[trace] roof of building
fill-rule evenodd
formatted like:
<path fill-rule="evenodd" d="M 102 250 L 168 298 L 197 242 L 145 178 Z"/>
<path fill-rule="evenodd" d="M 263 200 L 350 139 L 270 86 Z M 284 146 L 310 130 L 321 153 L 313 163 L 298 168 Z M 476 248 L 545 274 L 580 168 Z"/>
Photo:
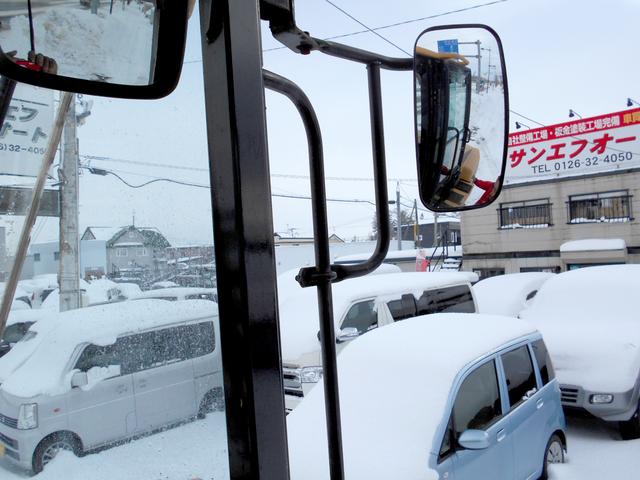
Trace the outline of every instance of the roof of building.
<path fill-rule="evenodd" d="M 82 237 L 83 240 L 87 240 L 90 235 L 97 240 L 102 240 L 107 242 L 107 246 L 110 247 L 123 235 L 128 232 L 134 230 L 141 234 L 144 239 L 144 245 L 161 248 L 171 247 L 171 245 L 161 232 L 156 227 L 137 227 L 132 225 L 121 227 L 95 227 L 93 226 L 87 227 Z"/>

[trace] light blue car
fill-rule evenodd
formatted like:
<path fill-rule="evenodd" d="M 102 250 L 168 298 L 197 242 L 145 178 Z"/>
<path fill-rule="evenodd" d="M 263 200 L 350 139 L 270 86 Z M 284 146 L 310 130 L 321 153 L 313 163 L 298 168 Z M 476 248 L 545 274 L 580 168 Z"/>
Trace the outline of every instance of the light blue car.
<path fill-rule="evenodd" d="M 346 479 L 359 480 L 399 478 L 431 480 L 535 480 L 546 477 L 548 463 L 563 463 L 566 449 L 565 421 L 560 398 L 560 390 L 541 334 L 531 325 L 514 318 L 477 314 L 435 314 L 401 321 L 358 338 L 345 348 L 338 359 L 345 472 Z M 291 479 L 328 479 L 323 390 L 317 387 L 287 418 Z"/>

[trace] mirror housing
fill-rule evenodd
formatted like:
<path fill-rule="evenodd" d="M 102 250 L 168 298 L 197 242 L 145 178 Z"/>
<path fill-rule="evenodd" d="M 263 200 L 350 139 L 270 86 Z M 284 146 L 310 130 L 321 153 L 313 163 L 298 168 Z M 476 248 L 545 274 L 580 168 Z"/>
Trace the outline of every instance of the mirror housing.
<path fill-rule="evenodd" d="M 416 143 L 419 190 L 421 201 L 430 210 L 440 212 L 462 211 L 490 205 L 500 193 L 506 164 L 508 135 L 508 93 L 503 51 L 499 36 L 485 25 L 452 25 L 427 29 L 417 39 L 414 51 L 414 76 Z"/>
<path fill-rule="evenodd" d="M 3 21 L 10 27 L 0 32 L 0 74 L 19 82 L 56 90 L 109 97 L 140 99 L 152 99 L 164 97 L 175 89 L 180 76 L 186 41 L 188 1 L 157 1 L 127 4 L 126 11 L 119 7 L 110 12 L 108 6 L 98 2 L 100 14 L 63 4 L 55 4 L 44 6 L 33 14 L 33 32 L 29 27 L 26 8 Z M 57 64 L 56 73 L 44 73 L 49 69 L 40 67 L 43 55 Z M 39 63 L 30 52 L 33 47 L 40 56 Z M 62 21 L 68 11 L 73 13 L 73 18 Z M 127 47 L 124 52 L 118 49 L 123 46 Z M 6 54 L 16 52 L 14 57 Z M 56 21 L 47 22 L 49 17 Z"/>
<path fill-rule="evenodd" d="M 71 380 L 71 387 L 74 388 L 79 388 L 88 385 L 88 376 L 86 372 L 78 371 L 72 375 Z"/>
<path fill-rule="evenodd" d="M 482 430 L 468 429 L 461 434 L 458 440 L 458 444 L 462 447 L 466 449 L 473 450 L 479 450 L 488 448 L 490 446 L 489 435 L 487 432 Z"/>
<path fill-rule="evenodd" d="M 355 339 L 359 337 L 359 332 L 357 328 L 353 327 L 349 327 L 342 329 L 338 332 L 337 339 L 338 343 L 342 343 L 350 341 Z"/>

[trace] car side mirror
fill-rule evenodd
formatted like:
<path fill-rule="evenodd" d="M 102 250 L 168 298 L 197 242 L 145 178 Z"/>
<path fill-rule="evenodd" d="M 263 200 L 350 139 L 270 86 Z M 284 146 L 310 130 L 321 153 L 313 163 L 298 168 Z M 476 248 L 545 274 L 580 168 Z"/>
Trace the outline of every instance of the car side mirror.
<path fill-rule="evenodd" d="M 489 435 L 487 432 L 482 430 L 468 429 L 461 434 L 458 440 L 458 444 L 462 447 L 466 449 L 475 450 L 485 449 L 490 446 Z"/>
<path fill-rule="evenodd" d="M 88 383 L 88 377 L 86 372 L 84 372 L 78 371 L 73 374 L 71 378 L 71 387 L 73 388 L 77 388 L 86 386 Z"/>
<path fill-rule="evenodd" d="M 92 0 L 86 10 L 73 2 L 47 2 L 37 7 L 37 11 L 32 13 L 28 7 L 28 2 L 4 2 L 0 7 L 3 28 L 0 32 L 0 75 L 24 83 L 63 91 L 124 98 L 158 98 L 168 95 L 177 85 L 182 66 L 186 37 L 188 6 L 186 1 L 128 2 L 115 8 L 113 4 Z"/>
<path fill-rule="evenodd" d="M 508 93 L 503 51 L 499 36 L 489 27 L 478 25 L 461 25 L 429 28 L 418 37 L 414 50 L 415 120 L 417 163 L 420 199 L 432 211 L 459 211 L 487 206 L 497 198 L 502 186 L 507 155 L 508 123 Z"/>
<path fill-rule="evenodd" d="M 350 341 L 355 339 L 359 337 L 359 332 L 357 328 L 351 327 L 346 328 L 342 329 L 338 332 L 337 339 L 338 343 L 342 343 Z"/>

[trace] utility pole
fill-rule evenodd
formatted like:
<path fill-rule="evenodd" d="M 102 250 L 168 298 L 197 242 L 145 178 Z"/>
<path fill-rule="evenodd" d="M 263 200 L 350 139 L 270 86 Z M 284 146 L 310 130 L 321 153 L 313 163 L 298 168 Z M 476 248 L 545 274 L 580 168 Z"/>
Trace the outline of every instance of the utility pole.
<path fill-rule="evenodd" d="M 396 193 L 396 197 L 397 223 L 396 227 L 397 233 L 397 245 L 398 250 L 402 250 L 402 238 L 401 231 L 402 233 L 401 216 L 400 191 L 399 182 L 397 182 Z"/>
<path fill-rule="evenodd" d="M 81 308 L 80 289 L 79 240 L 78 175 L 79 165 L 75 101 L 75 94 L 66 116 L 63 137 L 62 166 L 59 171 L 61 179 L 60 191 L 61 203 L 59 236 L 60 234 L 59 273 L 60 312 L 74 309 Z"/>
<path fill-rule="evenodd" d="M 418 214 L 417 203 L 417 199 L 414 199 L 414 210 L 415 214 L 414 233 L 414 237 L 415 249 L 420 248 L 420 243 L 421 243 L 419 238 L 420 234 L 419 225 Z"/>
<path fill-rule="evenodd" d="M 481 91 L 481 49 L 482 51 L 481 44 L 481 40 L 470 42 L 458 42 L 459 45 L 463 44 L 467 44 L 471 45 L 472 44 L 476 45 L 477 49 L 477 55 L 465 55 L 466 57 L 471 58 L 477 58 L 478 63 L 478 67 L 476 87 L 476 91 L 479 92 Z"/>

